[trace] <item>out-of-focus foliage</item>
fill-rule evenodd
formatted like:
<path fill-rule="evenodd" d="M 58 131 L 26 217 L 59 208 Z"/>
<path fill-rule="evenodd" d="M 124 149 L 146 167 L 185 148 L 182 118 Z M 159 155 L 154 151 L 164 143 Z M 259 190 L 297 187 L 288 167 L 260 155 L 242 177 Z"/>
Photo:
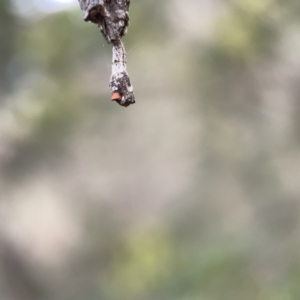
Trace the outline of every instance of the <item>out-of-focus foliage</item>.
<path fill-rule="evenodd" d="M 19 1 L 0 2 L 0 300 L 7 300 L 97 300 L 139 299 L 174 300 L 299 300 L 300 254 L 299 250 L 300 214 L 300 88 L 300 0 L 242 0 L 132 1 L 129 33 L 124 39 L 128 53 L 128 67 L 136 93 L 137 104 L 124 109 L 109 101 L 111 47 L 105 43 L 97 28 L 82 21 L 79 6 L 53 13 L 39 10 L 43 1 L 27 1 L 28 9 Z M 22 4 L 23 10 L 18 10 L 16 3 Z"/>

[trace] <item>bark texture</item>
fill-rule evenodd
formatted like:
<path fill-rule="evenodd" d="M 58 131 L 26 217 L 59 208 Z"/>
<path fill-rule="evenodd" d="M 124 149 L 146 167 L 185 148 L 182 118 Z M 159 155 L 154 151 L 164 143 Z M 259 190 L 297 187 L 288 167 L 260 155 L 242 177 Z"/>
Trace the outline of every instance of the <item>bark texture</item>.
<path fill-rule="evenodd" d="M 126 107 L 136 102 L 135 101 L 133 90 L 127 70 L 126 61 L 126 54 L 124 46 L 121 40 L 122 37 L 126 34 L 129 23 L 129 10 L 130 0 L 78 0 L 83 14 L 83 19 L 86 21 L 90 21 L 94 23 L 99 27 L 102 34 L 108 43 L 113 45 L 112 73 L 110 83 L 109 85 L 112 93 L 112 99 L 121 105 Z"/>

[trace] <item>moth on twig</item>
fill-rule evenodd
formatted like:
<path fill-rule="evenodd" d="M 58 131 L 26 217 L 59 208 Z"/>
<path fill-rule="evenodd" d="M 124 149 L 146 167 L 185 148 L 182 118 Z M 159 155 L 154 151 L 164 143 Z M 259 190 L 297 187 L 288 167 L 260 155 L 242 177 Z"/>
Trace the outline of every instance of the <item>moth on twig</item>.
<path fill-rule="evenodd" d="M 112 65 L 112 73 L 109 86 L 112 93 L 112 100 L 123 106 L 127 107 L 131 104 L 135 103 L 135 98 L 129 76 L 127 71 L 126 60 L 126 54 L 124 46 L 121 39 L 127 32 L 127 30 L 129 23 L 129 12 L 130 0 L 78 0 L 83 14 L 83 19 L 86 21 L 90 21 L 98 25 L 102 34 L 107 42 L 113 46 L 112 50 L 113 54 Z"/>

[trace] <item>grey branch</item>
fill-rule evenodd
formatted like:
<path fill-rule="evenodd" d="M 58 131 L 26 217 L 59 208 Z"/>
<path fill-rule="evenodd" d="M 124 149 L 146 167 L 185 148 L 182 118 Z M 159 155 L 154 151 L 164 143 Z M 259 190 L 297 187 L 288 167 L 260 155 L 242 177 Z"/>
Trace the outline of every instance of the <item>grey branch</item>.
<path fill-rule="evenodd" d="M 102 34 L 108 43 L 113 44 L 113 55 L 111 80 L 109 85 L 112 93 L 112 100 L 116 101 L 119 104 L 126 107 L 136 102 L 135 101 L 133 90 L 127 70 L 125 49 L 121 39 L 126 34 L 129 23 L 129 10 L 130 0 L 78 0 L 83 14 L 83 19 L 86 21 L 90 21 L 94 23 L 99 27 Z"/>

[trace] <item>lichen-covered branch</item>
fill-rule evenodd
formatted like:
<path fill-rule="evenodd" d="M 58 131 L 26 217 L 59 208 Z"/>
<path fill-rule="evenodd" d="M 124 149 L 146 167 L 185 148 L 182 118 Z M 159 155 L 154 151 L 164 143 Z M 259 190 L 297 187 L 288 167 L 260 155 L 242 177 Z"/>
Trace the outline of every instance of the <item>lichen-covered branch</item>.
<path fill-rule="evenodd" d="M 131 104 L 135 103 L 135 99 L 132 86 L 130 80 L 126 67 L 126 55 L 124 47 L 122 41 L 120 40 L 113 45 L 113 53 L 112 70 L 112 74 L 110 82 L 110 87 L 113 95 L 112 100 L 116 101 L 121 105 L 126 107 Z"/>
<path fill-rule="evenodd" d="M 112 99 L 121 105 L 126 107 L 136 102 L 135 101 L 133 90 L 127 70 L 126 61 L 126 54 L 124 46 L 121 40 L 122 37 L 126 34 L 129 23 L 129 10 L 130 0 L 78 0 L 83 14 L 83 19 L 86 21 L 90 21 L 96 24 L 100 29 L 100 30 L 107 42 L 113 45 L 113 52 L 112 71 L 111 80 L 109 85 L 112 92 Z"/>

